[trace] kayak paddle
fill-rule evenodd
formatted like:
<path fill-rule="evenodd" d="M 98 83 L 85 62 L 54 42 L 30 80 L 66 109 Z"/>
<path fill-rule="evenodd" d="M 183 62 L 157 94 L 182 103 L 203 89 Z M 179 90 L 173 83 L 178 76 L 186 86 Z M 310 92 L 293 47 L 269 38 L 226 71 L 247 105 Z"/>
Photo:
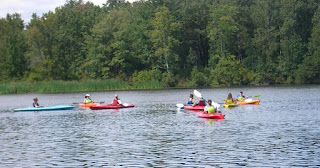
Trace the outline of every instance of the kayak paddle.
<path fill-rule="evenodd" d="M 180 108 L 184 107 L 184 105 L 182 104 L 176 104 L 177 107 Z"/>
<path fill-rule="evenodd" d="M 249 96 L 252 97 L 261 97 L 261 94 L 256 94 L 258 95 Z"/>
<path fill-rule="evenodd" d="M 198 98 L 202 98 L 201 97 L 207 102 L 207 100 L 203 98 L 200 92 L 196 90 L 194 90 L 194 96 L 195 94 Z M 212 105 L 217 108 L 218 108 L 221 106 L 217 103 L 212 102 Z"/>
<path fill-rule="evenodd" d="M 71 104 L 89 104 L 89 103 L 77 102 L 79 103 L 74 102 L 74 103 Z M 106 103 L 103 101 L 101 102 L 91 102 L 94 103 Z"/>

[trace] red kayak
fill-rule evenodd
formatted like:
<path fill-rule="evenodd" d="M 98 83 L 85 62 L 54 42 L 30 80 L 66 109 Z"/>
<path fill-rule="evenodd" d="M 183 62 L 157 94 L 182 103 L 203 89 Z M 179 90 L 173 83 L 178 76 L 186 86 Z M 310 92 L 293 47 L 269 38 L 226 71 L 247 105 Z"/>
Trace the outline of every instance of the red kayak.
<path fill-rule="evenodd" d="M 213 113 L 199 112 L 198 114 L 197 112 L 198 117 L 202 118 L 215 119 L 224 119 L 225 115 L 220 113 Z"/>
<path fill-rule="evenodd" d="M 203 111 L 205 107 L 206 106 L 197 106 L 199 105 L 194 106 L 190 105 L 192 106 L 186 105 L 185 104 L 184 109 L 189 110 L 199 111 Z"/>
<path fill-rule="evenodd" d="M 103 104 L 101 105 L 94 106 L 89 108 L 93 110 L 106 109 L 114 109 L 127 108 L 131 108 L 135 106 L 132 104 L 121 104 L 117 105 L 109 104 Z"/>

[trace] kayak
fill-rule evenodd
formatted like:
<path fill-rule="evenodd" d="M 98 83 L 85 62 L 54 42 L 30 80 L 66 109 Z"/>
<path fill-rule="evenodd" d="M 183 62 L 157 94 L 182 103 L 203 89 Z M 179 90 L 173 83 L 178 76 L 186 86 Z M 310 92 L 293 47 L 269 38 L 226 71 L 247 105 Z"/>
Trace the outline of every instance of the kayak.
<path fill-rule="evenodd" d="M 260 102 L 260 100 L 257 100 L 247 99 L 244 101 L 237 102 L 241 105 L 252 104 L 258 105 Z"/>
<path fill-rule="evenodd" d="M 79 106 L 82 107 L 90 107 L 100 105 L 100 103 L 80 103 Z"/>
<path fill-rule="evenodd" d="M 63 105 L 58 105 L 54 106 L 50 106 L 42 107 L 35 108 L 37 107 L 32 107 L 22 108 L 14 109 L 14 112 L 23 111 L 47 111 L 62 110 L 71 110 L 75 108 L 75 106 Z"/>
<path fill-rule="evenodd" d="M 240 104 L 224 104 L 223 106 L 226 108 L 236 107 Z"/>
<path fill-rule="evenodd" d="M 202 118 L 215 119 L 224 119 L 225 115 L 220 113 L 213 113 L 199 112 L 198 114 L 197 112 L 198 117 Z"/>
<path fill-rule="evenodd" d="M 203 111 L 205 107 L 206 106 L 197 106 L 199 105 L 194 106 L 190 105 L 192 106 L 188 105 L 186 105 L 185 104 L 184 109 L 188 110 L 201 111 L 202 110 Z"/>
<path fill-rule="evenodd" d="M 105 109 L 114 109 L 127 108 L 131 108 L 135 106 L 132 104 L 121 104 L 117 105 L 107 104 L 101 104 L 103 105 L 99 105 L 90 107 L 90 109 L 94 110 Z"/>

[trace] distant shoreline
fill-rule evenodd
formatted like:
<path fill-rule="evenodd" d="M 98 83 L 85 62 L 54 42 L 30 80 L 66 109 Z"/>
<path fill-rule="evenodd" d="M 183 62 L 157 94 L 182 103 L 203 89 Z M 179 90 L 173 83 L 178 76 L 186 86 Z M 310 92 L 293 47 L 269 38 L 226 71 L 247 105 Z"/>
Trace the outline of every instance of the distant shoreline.
<path fill-rule="evenodd" d="M 128 90 L 150 90 L 173 89 L 179 89 L 208 88 L 243 87 L 259 87 L 276 86 L 278 85 L 265 84 L 243 85 L 234 85 L 232 86 L 218 85 L 207 87 L 190 86 L 170 87 L 165 87 L 159 82 L 154 82 L 154 81 L 136 84 L 137 85 L 130 85 L 123 81 L 112 79 L 106 80 L 96 80 L 74 81 L 52 81 L 30 82 L 21 81 L 19 82 L 14 82 L 0 83 L 0 95 L 9 94 L 13 94 L 36 93 L 57 93 L 80 92 L 92 92 L 105 91 Z M 282 84 L 278 86 L 300 86 L 298 85 L 286 85 Z"/>

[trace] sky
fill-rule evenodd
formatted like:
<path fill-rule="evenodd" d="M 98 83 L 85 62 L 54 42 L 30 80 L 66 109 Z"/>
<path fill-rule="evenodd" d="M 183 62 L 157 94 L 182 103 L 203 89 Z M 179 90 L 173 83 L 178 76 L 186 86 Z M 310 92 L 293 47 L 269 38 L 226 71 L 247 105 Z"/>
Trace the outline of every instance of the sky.
<path fill-rule="evenodd" d="M 21 14 L 21 18 L 25 21 L 25 24 L 29 22 L 33 13 L 37 13 L 38 16 L 42 16 L 43 13 L 46 13 L 50 11 L 54 11 L 56 7 L 63 6 L 66 2 L 66 0 L 0 0 L 0 18 L 5 18 L 7 14 L 7 13 L 14 14 L 12 13 L 17 13 Z M 92 2 L 96 5 L 102 6 L 102 4 L 105 4 L 107 0 L 84 0 L 84 3 L 88 1 Z M 136 1 L 137 0 L 126 0 L 130 2 Z"/>

